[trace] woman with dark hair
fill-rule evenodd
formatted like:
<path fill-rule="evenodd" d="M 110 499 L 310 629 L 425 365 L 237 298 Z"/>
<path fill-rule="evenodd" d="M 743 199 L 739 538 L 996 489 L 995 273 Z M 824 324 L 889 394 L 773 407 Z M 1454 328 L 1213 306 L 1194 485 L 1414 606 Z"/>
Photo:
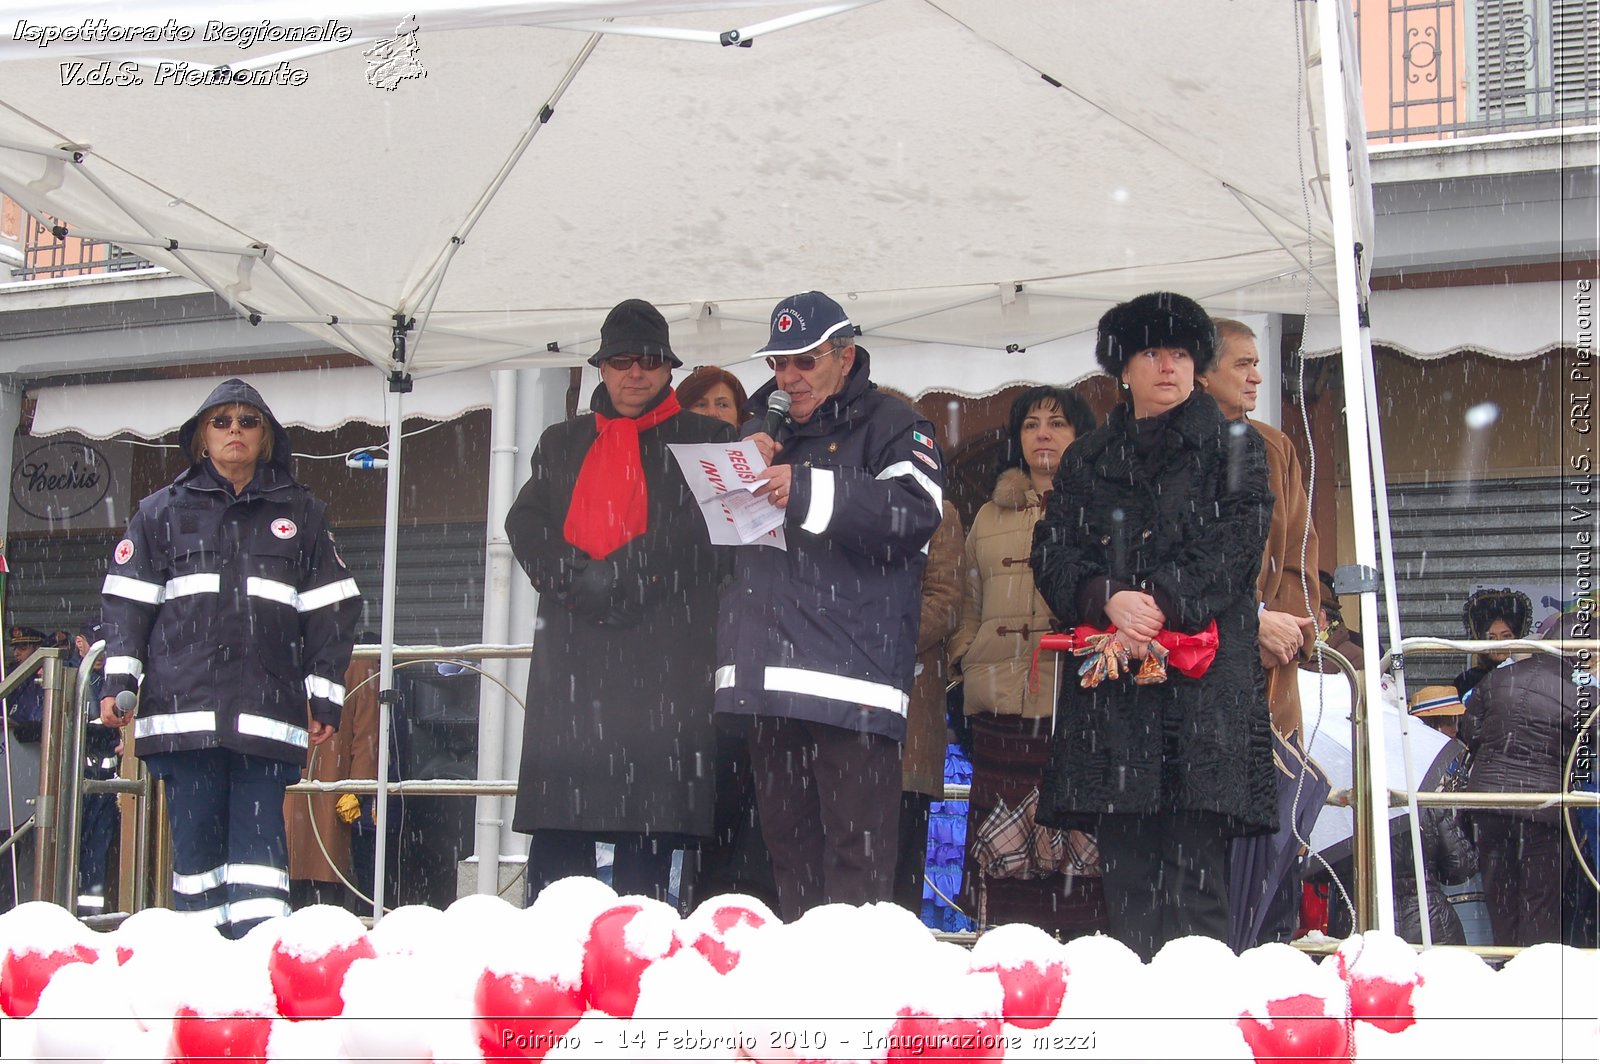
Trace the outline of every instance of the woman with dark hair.
<path fill-rule="evenodd" d="M 1569 788 L 1568 759 L 1579 736 L 1583 713 L 1594 704 L 1583 699 L 1575 681 L 1581 659 L 1538 652 L 1489 671 L 1464 700 L 1465 709 L 1458 736 L 1471 755 L 1464 792 L 1546 794 L 1563 792 Z M 1495 945 L 1525 946 L 1563 940 L 1562 890 L 1570 855 L 1561 809 L 1547 806 L 1473 809 L 1471 817 Z M 1568 614 L 1546 637 L 1552 640 L 1591 638 L 1593 626 L 1587 614 Z"/>
<path fill-rule="evenodd" d="M 1463 624 L 1469 639 L 1477 640 L 1508 640 L 1526 638 L 1531 625 L 1533 603 L 1525 593 L 1506 588 L 1501 590 L 1483 589 L 1470 595 L 1463 607 Z M 1510 658 L 1510 650 L 1497 650 L 1474 655 L 1472 665 L 1457 676 L 1452 683 L 1463 698 L 1487 675 Z"/>
<path fill-rule="evenodd" d="M 1110 309 L 1099 322 L 1095 356 L 1125 394 L 1102 427 L 1079 440 L 1067 454 L 1035 536 L 1031 560 L 1039 592 L 1058 620 L 1095 650 L 1082 677 L 1064 677 L 1038 809 L 1039 823 L 1097 834 L 1110 933 L 1147 960 L 1168 941 L 1195 933 L 1226 942 L 1230 930 L 1225 870 L 1229 838 L 1275 831 L 1278 819 L 1271 727 L 1257 637 L 1256 582 L 1273 508 L 1263 438 L 1245 423 L 1227 421 L 1214 400 L 1194 386 L 1215 358 L 1216 340 L 1210 317 L 1195 301 L 1170 293 L 1151 293 Z"/>
<path fill-rule="evenodd" d="M 1001 801 L 1014 810 L 1037 783 L 1049 748 L 1056 666 L 1053 653 L 1041 658 L 1039 672 L 1030 679 L 1030 665 L 1044 635 L 1052 630 L 1053 614 L 1036 591 L 1028 559 L 1034 531 L 1063 455 L 1074 440 L 1094 430 L 1094 416 L 1083 399 L 1066 388 L 1039 386 L 1022 391 L 1010 408 L 1000 470 L 991 499 L 979 510 L 965 544 L 962 620 L 950 643 L 949 656 L 963 683 L 963 706 L 971 732 L 973 772 L 967 838 L 972 841 Z M 1031 868 L 1018 869 L 1022 876 L 991 877 L 969 850 L 962 875 L 969 906 L 983 895 L 986 920 L 991 923 L 1026 922 L 1067 937 L 1098 929 L 1102 922 L 1098 880 Z"/>
<path fill-rule="evenodd" d="M 738 429 L 742 424 L 747 395 L 738 378 L 728 371 L 716 366 L 702 366 L 697 368 L 675 388 L 682 409 L 724 421 Z"/>
<path fill-rule="evenodd" d="M 100 720 L 111 728 L 132 724 L 138 755 L 152 775 L 165 781 L 173 850 L 174 908 L 237 938 L 266 918 L 289 914 L 289 879 L 283 810 L 285 787 L 299 781 L 309 747 L 330 740 L 341 723 L 344 678 L 361 609 L 359 590 L 335 548 L 322 503 L 291 477 L 289 437 L 252 386 L 235 378 L 218 386 L 178 433 L 190 464 L 170 485 L 143 499 L 115 550 L 102 593 L 106 649 Z"/>

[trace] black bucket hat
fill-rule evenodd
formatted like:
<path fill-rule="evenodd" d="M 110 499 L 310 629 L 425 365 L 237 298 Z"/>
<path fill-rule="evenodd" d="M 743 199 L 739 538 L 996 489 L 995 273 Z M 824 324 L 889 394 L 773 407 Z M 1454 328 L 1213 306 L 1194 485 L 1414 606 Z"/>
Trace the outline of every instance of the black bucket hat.
<path fill-rule="evenodd" d="M 668 324 L 659 310 L 648 302 L 640 299 L 630 299 L 617 304 L 608 314 L 601 328 L 601 343 L 597 351 L 587 360 L 591 366 L 599 367 L 604 360 L 615 355 L 631 354 L 663 356 L 669 360 L 674 369 L 684 365 L 671 348 Z"/>

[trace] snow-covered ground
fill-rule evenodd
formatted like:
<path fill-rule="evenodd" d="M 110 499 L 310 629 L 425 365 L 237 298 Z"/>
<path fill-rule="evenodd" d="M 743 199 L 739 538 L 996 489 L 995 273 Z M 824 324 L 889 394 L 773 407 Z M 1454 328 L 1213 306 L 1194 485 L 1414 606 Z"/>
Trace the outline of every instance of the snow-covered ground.
<path fill-rule="evenodd" d="M 935 939 L 914 916 L 893 905 L 823 907 L 786 926 L 752 898 L 712 899 L 686 919 L 648 898 L 619 897 L 595 879 L 572 879 L 553 886 L 526 912 L 487 895 L 466 898 L 446 910 L 402 907 L 369 932 L 345 911 L 317 906 L 262 925 L 236 943 L 161 909 L 137 914 L 115 932 L 98 935 L 55 906 L 30 902 L 0 917 L 0 1061 L 191 1060 L 477 1062 L 486 1060 L 822 1062 L 939 1060 L 1360 1061 L 1594 1061 L 1600 1058 L 1600 954 L 1552 945 L 1530 949 L 1497 971 L 1466 950 L 1439 948 L 1420 953 L 1389 935 L 1353 937 L 1322 963 L 1288 946 L 1265 946 L 1236 957 L 1217 941 L 1193 938 L 1172 943 L 1147 966 L 1117 942 L 1099 936 L 1061 945 L 1032 927 L 1008 926 L 985 934 L 971 951 Z"/>

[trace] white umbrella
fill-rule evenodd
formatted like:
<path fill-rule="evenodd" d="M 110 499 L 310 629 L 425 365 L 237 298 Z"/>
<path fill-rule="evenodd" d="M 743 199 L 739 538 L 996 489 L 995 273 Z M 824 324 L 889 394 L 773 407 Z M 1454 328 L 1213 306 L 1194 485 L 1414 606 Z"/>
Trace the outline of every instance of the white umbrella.
<path fill-rule="evenodd" d="M 1335 790 L 1352 786 L 1351 690 L 1344 677 L 1301 670 L 1299 674 L 1304 729 L 1312 756 L 1324 770 Z M 1423 726 L 1410 728 L 1412 777 L 1420 790 L 1436 790 L 1456 758 L 1465 753 L 1463 745 L 1430 727 Z M 1382 694 L 1369 709 L 1369 714 L 1383 716 L 1381 731 L 1386 743 L 1388 776 L 1375 797 L 1386 802 L 1388 790 L 1404 791 L 1407 787 L 1405 761 L 1402 750 L 1401 705 L 1393 695 L 1390 677 L 1384 677 Z M 1322 809 L 1308 842 L 1329 861 L 1349 855 L 1352 832 L 1352 809 L 1330 806 Z M 1391 833 L 1407 829 L 1405 806 L 1389 809 Z"/>

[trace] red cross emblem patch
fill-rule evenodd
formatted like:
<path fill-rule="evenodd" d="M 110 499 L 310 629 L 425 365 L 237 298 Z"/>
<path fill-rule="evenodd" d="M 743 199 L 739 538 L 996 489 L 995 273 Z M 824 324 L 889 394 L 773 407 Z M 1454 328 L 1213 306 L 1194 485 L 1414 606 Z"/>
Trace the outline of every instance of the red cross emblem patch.
<path fill-rule="evenodd" d="M 278 538 L 285 540 L 293 538 L 297 533 L 298 529 L 296 524 L 291 520 L 285 518 L 274 521 L 270 527 L 272 534 Z"/>
<path fill-rule="evenodd" d="M 794 326 L 794 319 L 789 313 L 785 312 L 779 316 L 775 324 L 777 329 L 781 333 L 786 333 Z"/>
<path fill-rule="evenodd" d="M 135 551 L 134 545 L 130 539 L 123 538 L 116 546 L 114 550 L 114 562 L 119 565 L 125 564 L 131 560 Z"/>

